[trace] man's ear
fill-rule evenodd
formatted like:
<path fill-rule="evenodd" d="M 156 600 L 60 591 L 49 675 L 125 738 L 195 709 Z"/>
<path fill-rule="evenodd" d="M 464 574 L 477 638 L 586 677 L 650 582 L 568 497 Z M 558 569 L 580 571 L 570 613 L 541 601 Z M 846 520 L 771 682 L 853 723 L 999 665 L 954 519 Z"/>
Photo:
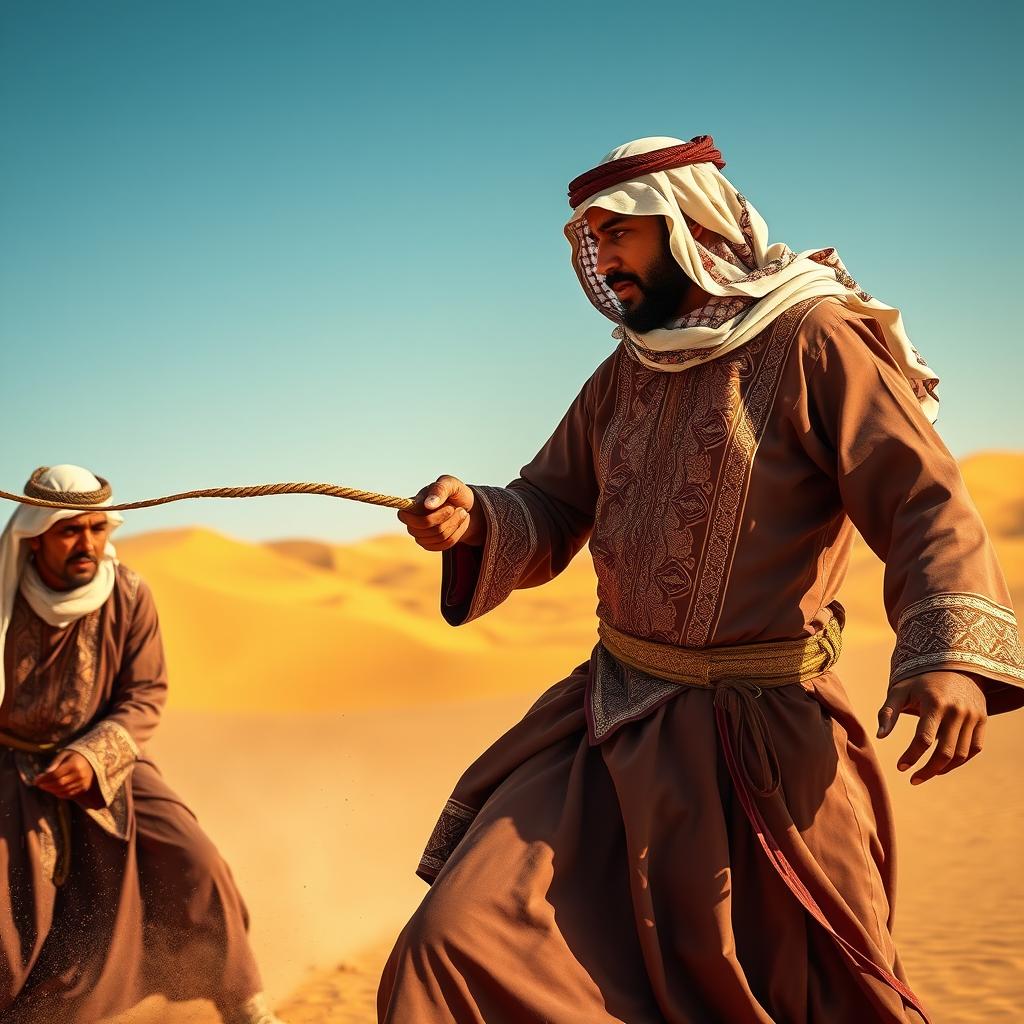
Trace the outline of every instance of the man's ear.
<path fill-rule="evenodd" d="M 701 237 L 706 234 L 708 229 L 696 222 L 684 213 L 682 216 L 685 224 L 691 235 L 695 240 L 700 241 Z M 670 219 L 666 217 L 664 221 L 665 230 L 667 235 L 671 231 L 672 223 Z"/>
<path fill-rule="evenodd" d="M 40 537 L 31 537 L 26 539 L 30 549 L 33 553 L 37 553 L 40 549 L 42 543 Z"/>

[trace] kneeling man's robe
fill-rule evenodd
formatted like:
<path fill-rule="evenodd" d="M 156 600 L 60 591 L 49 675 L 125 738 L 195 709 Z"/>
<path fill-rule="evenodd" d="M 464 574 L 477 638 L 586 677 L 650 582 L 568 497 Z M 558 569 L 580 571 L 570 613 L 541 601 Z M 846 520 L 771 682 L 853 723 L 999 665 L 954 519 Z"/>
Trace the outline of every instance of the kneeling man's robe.
<path fill-rule="evenodd" d="M 155 605 L 148 587 L 127 567 L 118 564 L 113 594 L 99 609 L 58 630 L 36 615 L 20 593 L 16 600 L 4 650 L 7 687 L 0 712 L 0 1017 L 11 1024 L 86 1024 L 132 1006 L 146 995 L 161 992 L 173 1000 L 209 997 L 225 1008 L 239 1006 L 262 988 L 247 937 L 247 912 L 227 867 L 189 809 L 167 785 L 142 749 L 157 725 L 167 693 L 166 671 Z M 63 801 L 32 785 L 60 749 L 73 749 L 86 757 L 96 774 L 92 788 L 80 797 Z"/>

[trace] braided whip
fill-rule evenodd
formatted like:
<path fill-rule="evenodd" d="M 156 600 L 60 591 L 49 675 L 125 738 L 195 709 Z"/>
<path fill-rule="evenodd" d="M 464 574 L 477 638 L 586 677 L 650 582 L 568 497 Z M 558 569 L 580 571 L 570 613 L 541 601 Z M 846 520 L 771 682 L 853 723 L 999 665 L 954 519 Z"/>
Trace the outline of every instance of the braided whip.
<path fill-rule="evenodd" d="M 0 498 L 31 506 L 67 509 L 84 512 L 107 511 L 123 511 L 156 506 L 194 498 L 245 498 L 284 494 L 315 494 L 351 500 L 400 510 L 411 507 L 414 503 L 412 499 L 392 496 L 330 484 L 292 482 L 230 487 L 220 487 L 192 490 L 161 497 L 111 505 L 99 505 L 95 499 L 90 503 L 74 503 L 88 496 L 68 492 L 61 495 L 69 500 L 54 500 L 0 490 Z"/>

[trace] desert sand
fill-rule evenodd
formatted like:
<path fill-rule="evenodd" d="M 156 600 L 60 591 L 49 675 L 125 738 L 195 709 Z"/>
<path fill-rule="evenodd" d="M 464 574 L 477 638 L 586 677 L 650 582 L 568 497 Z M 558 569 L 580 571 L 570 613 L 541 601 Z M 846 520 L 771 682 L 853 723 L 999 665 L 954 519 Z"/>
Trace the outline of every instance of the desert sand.
<path fill-rule="evenodd" d="M 397 932 L 425 889 L 412 871 L 438 812 L 462 768 L 501 731 L 515 721 L 539 692 L 585 659 L 595 637 L 593 573 L 584 552 L 556 582 L 537 590 L 520 592 L 484 620 L 453 631 L 438 615 L 438 560 L 396 533 L 346 547 L 301 540 L 256 545 L 197 529 L 124 537 L 118 554 L 150 582 L 160 608 L 172 676 L 172 702 L 150 753 L 193 807 L 231 864 L 253 914 L 253 939 L 272 999 L 285 1019 L 295 1024 L 371 1022 L 377 975 Z M 894 766 L 915 725 L 907 718 L 881 748 L 899 821 L 900 863 L 897 934 L 913 984 L 941 1024 L 1024 1020 L 1024 883 L 1017 865 L 1024 828 L 1024 801 L 1016 784 L 1024 741 L 1024 714 L 1011 714 L 990 723 L 986 750 L 971 766 L 914 790 Z M 891 633 L 880 604 L 882 566 L 862 544 L 857 547 L 842 596 L 851 616 L 840 670 L 859 712 L 870 723 L 884 697 Z M 1018 608 L 1024 596 L 1024 455 L 994 453 L 966 460 L 964 475 L 996 542 Z M 133 1024 L 212 1024 L 218 1017 L 202 1003 L 171 1008 L 153 1001 L 129 1016 Z"/>

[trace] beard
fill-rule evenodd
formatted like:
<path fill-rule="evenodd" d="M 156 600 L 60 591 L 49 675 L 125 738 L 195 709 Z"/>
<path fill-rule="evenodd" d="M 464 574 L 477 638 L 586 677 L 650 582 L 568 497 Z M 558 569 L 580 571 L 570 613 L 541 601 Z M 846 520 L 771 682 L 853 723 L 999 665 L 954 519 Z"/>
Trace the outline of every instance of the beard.
<path fill-rule="evenodd" d="M 692 282 L 667 250 L 640 276 L 624 272 L 607 274 L 605 281 L 610 286 L 618 282 L 631 281 L 641 293 L 641 297 L 629 306 L 620 301 L 623 325 L 636 333 L 642 334 L 663 326 L 673 318 Z"/>
<path fill-rule="evenodd" d="M 64 579 L 71 587 L 75 588 L 86 585 L 92 581 L 98 572 L 98 561 L 94 558 L 78 560 L 69 560 L 65 564 L 62 575 Z"/>

